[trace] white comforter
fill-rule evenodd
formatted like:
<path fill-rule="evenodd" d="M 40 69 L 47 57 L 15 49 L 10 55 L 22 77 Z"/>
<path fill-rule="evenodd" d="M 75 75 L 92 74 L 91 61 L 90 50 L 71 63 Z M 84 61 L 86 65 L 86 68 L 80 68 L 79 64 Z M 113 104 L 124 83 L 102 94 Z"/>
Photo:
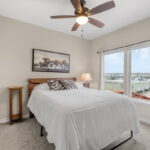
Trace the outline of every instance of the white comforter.
<path fill-rule="evenodd" d="M 133 107 L 132 101 L 125 96 L 118 94 L 113 93 L 106 91 L 95 90 L 83 88 L 84 89 L 78 89 L 58 91 L 40 90 L 42 91 L 33 91 L 31 96 L 29 100 L 28 106 L 35 116 L 41 125 L 43 125 L 48 133 L 47 138 L 50 143 L 54 143 L 56 147 L 56 150 L 99 150 L 103 148 L 112 142 L 125 131 L 133 130 L 136 134 L 138 131 L 138 123 L 137 119 L 136 114 Z"/>

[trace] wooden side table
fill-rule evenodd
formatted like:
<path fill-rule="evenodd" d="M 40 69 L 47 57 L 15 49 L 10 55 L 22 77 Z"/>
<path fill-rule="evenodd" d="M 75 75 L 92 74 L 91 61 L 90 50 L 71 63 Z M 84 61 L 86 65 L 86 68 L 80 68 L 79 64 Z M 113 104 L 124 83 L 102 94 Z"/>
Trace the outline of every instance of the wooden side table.
<path fill-rule="evenodd" d="M 23 87 L 11 87 L 7 88 L 9 89 L 9 104 L 10 118 L 10 124 L 11 124 L 16 121 L 22 121 L 22 91 Z M 12 103 L 13 99 L 13 93 L 14 91 L 18 91 L 18 95 L 19 105 L 19 114 L 13 115 L 13 111 L 12 108 L 13 104 L 12 106 L 13 102 Z"/>

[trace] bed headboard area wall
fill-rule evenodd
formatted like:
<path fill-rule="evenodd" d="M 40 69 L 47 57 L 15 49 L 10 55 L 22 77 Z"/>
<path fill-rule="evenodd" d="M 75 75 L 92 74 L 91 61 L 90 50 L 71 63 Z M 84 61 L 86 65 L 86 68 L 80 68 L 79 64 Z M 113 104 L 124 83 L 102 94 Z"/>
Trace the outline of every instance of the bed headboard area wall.
<path fill-rule="evenodd" d="M 15 86 L 20 86 L 24 87 L 22 93 L 23 112 L 23 116 L 28 116 L 28 109 L 26 105 L 28 98 L 28 78 L 60 78 L 75 77 L 79 78 L 82 73 L 90 71 L 90 67 L 89 62 L 91 50 L 90 48 L 91 44 L 90 44 L 89 40 L 82 39 L 74 36 L 55 31 L 30 24 L 26 23 L 6 17 L 0 15 L 0 42 L 1 40 L 0 47 L 0 66 L 1 70 L 0 75 L 0 124 L 5 120 L 9 120 L 9 98 L 8 87 Z M 42 72 L 32 71 L 33 51 L 32 50 L 33 48 L 42 49 L 50 51 L 68 54 L 70 55 L 70 73 L 48 72 Z M 14 92 L 14 106 L 13 110 L 16 115 L 18 111 L 17 98 L 17 92 Z"/>
<path fill-rule="evenodd" d="M 49 80 L 71 80 L 76 81 L 76 77 L 71 77 L 69 78 L 32 78 L 28 79 L 28 90 L 29 96 L 30 96 L 33 89 L 33 88 L 39 84 L 46 83 L 48 79 Z"/>

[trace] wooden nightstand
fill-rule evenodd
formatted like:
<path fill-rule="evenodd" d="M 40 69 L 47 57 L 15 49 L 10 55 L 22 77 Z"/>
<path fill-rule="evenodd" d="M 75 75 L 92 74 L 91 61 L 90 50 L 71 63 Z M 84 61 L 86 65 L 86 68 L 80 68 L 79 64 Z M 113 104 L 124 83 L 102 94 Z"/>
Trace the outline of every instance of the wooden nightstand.
<path fill-rule="evenodd" d="M 22 121 L 22 88 L 24 87 L 8 87 L 9 91 L 9 105 L 10 119 L 10 124 L 11 124 L 16 121 Z M 14 91 L 18 91 L 18 95 L 19 105 L 19 114 L 13 115 L 12 107 L 13 101 L 12 103 L 13 97 L 13 93 Z"/>

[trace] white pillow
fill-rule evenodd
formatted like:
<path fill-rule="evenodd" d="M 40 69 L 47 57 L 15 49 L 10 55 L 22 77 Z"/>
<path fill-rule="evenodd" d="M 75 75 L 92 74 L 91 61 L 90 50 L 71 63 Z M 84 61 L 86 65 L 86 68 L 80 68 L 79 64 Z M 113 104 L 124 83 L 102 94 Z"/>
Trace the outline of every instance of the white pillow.
<path fill-rule="evenodd" d="M 74 82 L 76 85 L 78 89 L 85 88 L 82 83 L 76 82 Z"/>
<path fill-rule="evenodd" d="M 42 83 L 44 84 L 40 84 L 34 87 L 34 90 L 49 90 L 50 89 L 47 83 Z"/>

